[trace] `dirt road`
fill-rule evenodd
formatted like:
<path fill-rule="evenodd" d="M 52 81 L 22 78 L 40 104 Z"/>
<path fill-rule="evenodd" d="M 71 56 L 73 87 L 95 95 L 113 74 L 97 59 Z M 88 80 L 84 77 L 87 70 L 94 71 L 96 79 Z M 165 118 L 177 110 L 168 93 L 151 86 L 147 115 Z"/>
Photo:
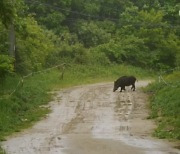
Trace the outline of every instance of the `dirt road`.
<path fill-rule="evenodd" d="M 53 111 L 43 120 L 39 122 L 31 129 L 16 135 L 1 144 L 8 154 L 132 154 L 179 154 L 180 151 L 172 148 L 169 144 L 153 138 L 149 137 L 154 127 L 152 121 L 145 119 L 148 115 L 148 111 L 146 108 L 147 102 L 147 98 L 145 94 L 141 92 L 140 87 L 148 85 L 148 81 L 140 81 L 136 83 L 138 89 L 134 92 L 127 88 L 125 92 L 120 93 L 117 91 L 114 93 L 112 92 L 113 84 L 111 83 L 82 86 L 76 87 L 58 92 L 58 93 L 54 101 L 49 104 Z"/>

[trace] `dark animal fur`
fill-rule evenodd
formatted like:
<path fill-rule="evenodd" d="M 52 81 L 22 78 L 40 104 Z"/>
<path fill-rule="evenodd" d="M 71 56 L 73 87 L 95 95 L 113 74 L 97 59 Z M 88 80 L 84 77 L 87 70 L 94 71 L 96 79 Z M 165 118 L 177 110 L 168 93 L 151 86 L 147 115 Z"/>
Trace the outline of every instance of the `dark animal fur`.
<path fill-rule="evenodd" d="M 132 85 L 131 89 L 134 91 L 135 91 L 135 84 L 136 78 L 133 76 L 123 76 L 121 77 L 115 81 L 114 80 L 114 85 L 113 92 L 115 92 L 120 86 L 121 88 L 120 92 L 122 92 L 122 90 L 125 90 L 125 86 L 129 86 Z"/>

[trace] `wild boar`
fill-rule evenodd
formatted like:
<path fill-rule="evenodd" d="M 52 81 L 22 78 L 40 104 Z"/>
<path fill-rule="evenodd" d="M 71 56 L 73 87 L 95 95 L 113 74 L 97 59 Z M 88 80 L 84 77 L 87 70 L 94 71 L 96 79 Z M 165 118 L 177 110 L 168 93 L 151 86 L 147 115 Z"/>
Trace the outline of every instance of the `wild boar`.
<path fill-rule="evenodd" d="M 132 85 L 131 89 L 134 91 L 135 91 L 135 86 L 136 78 L 133 76 L 123 76 L 121 77 L 115 81 L 114 80 L 114 85 L 113 92 L 115 92 L 120 86 L 121 88 L 120 92 L 122 92 L 122 90 L 125 90 L 125 86 L 129 86 Z"/>

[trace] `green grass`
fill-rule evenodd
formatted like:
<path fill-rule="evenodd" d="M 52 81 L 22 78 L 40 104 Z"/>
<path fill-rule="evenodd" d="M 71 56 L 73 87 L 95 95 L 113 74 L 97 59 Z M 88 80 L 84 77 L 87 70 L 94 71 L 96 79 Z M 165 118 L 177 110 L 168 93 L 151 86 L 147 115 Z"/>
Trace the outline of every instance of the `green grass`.
<path fill-rule="evenodd" d="M 11 96 L 8 95 L 15 89 L 18 82 L 20 78 L 18 76 L 14 76 L 8 77 L 0 88 L 0 141 L 6 140 L 4 138 L 14 132 L 18 132 L 25 128 L 32 126 L 33 123 L 37 121 L 43 117 L 49 112 L 49 108 L 42 108 L 41 105 L 47 104 L 52 98 L 52 94 L 48 93 L 48 92 L 78 85 L 109 81 L 113 81 L 122 75 L 135 75 L 139 79 L 143 78 L 143 77 L 147 78 L 150 73 L 141 69 L 130 66 L 126 66 L 120 65 L 122 66 L 114 65 L 105 67 L 101 66 L 93 65 L 95 66 L 90 66 L 74 65 L 66 68 L 63 81 L 61 78 L 61 72 L 57 69 L 53 70 L 43 73 L 34 75 L 25 79 L 23 84 L 18 87 L 16 92 Z"/>
<path fill-rule="evenodd" d="M 0 154 L 5 154 L 5 153 L 1 147 L 0 148 Z"/>
<path fill-rule="evenodd" d="M 147 91 L 151 92 L 152 93 L 150 106 L 152 111 L 150 117 L 156 119 L 158 126 L 154 133 L 154 135 L 160 138 L 162 138 L 175 139 L 180 140 L 180 77 L 180 71 L 179 73 L 178 71 L 165 77 L 164 78 L 168 85 L 164 84 L 163 82 L 159 83 L 157 81 L 147 87 Z"/>

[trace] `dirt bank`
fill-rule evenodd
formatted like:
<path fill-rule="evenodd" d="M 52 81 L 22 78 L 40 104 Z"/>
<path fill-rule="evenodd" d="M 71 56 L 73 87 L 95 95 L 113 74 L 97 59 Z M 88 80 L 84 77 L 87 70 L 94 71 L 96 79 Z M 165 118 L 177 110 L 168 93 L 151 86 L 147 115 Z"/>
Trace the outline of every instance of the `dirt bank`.
<path fill-rule="evenodd" d="M 148 111 L 146 107 L 147 103 L 147 97 L 140 89 L 140 87 L 148 85 L 148 81 L 140 81 L 136 83 L 138 89 L 134 92 L 127 88 L 126 92 L 119 93 L 119 92 L 112 93 L 113 84 L 111 83 L 90 85 L 76 87 L 58 92 L 57 97 L 49 104 L 53 111 L 45 119 L 37 123 L 33 128 L 13 136 L 13 137 L 2 143 L 2 145 L 6 152 L 10 154 L 131 154 L 129 153 L 138 154 L 144 153 L 149 154 L 180 154 L 179 150 L 173 148 L 168 144 L 160 140 L 149 137 L 155 126 L 152 121 L 145 119 L 148 115 Z"/>

